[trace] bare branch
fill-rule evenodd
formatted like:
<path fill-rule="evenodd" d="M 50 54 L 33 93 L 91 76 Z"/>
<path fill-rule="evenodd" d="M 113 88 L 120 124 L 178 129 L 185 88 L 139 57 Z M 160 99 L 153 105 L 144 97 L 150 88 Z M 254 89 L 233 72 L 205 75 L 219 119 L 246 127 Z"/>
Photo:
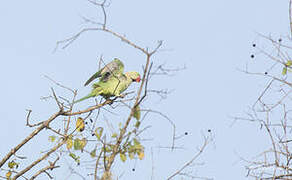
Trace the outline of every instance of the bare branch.
<path fill-rule="evenodd" d="M 41 125 L 43 122 L 40 122 L 35 124 L 31 124 L 30 125 L 29 120 L 32 110 L 27 110 L 28 112 L 26 120 L 26 126 L 33 127 Z"/>
<path fill-rule="evenodd" d="M 43 160 L 47 158 L 50 154 L 54 152 L 63 145 L 66 141 L 64 140 L 59 143 L 48 152 L 45 154 L 40 158 L 35 161 L 24 169 L 16 174 L 12 179 L 13 180 L 14 180 L 21 176 L 28 171 L 33 167 Z"/>
<path fill-rule="evenodd" d="M 43 173 L 47 174 L 50 179 L 53 179 L 52 175 L 51 177 L 50 175 L 47 171 L 47 170 L 51 170 L 51 171 L 56 168 L 58 168 L 61 166 L 57 166 L 55 165 L 56 163 L 59 159 L 59 158 L 58 156 L 54 162 L 50 162 L 49 160 L 49 165 L 40 170 L 29 179 L 32 180 L 36 178 L 38 176 Z"/>
<path fill-rule="evenodd" d="M 175 177 L 181 173 L 188 167 L 202 154 L 206 147 L 209 143 L 209 139 L 208 137 L 204 137 L 204 142 L 200 149 L 199 150 L 194 157 L 183 166 L 170 176 L 166 179 L 169 180 Z"/>

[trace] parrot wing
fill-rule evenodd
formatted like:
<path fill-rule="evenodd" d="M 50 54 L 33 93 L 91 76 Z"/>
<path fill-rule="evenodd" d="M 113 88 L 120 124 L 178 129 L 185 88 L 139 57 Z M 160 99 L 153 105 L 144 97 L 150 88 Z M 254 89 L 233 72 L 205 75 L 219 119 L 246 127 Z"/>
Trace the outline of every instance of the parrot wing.
<path fill-rule="evenodd" d="M 114 75 L 122 74 L 124 69 L 124 64 L 119 59 L 115 58 L 115 59 L 106 65 L 101 69 L 89 78 L 84 85 L 85 86 L 87 85 L 95 79 L 100 77 L 100 81 L 106 82 L 107 81 Z"/>

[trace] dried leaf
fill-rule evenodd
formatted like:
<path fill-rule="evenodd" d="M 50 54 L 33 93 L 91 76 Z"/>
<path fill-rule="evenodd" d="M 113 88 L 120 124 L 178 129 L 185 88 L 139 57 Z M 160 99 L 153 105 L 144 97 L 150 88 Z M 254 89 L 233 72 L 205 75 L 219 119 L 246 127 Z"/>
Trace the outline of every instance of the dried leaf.
<path fill-rule="evenodd" d="M 5 176 L 6 176 L 7 180 L 10 180 L 10 178 L 12 174 L 12 172 L 10 171 L 8 171 Z"/>

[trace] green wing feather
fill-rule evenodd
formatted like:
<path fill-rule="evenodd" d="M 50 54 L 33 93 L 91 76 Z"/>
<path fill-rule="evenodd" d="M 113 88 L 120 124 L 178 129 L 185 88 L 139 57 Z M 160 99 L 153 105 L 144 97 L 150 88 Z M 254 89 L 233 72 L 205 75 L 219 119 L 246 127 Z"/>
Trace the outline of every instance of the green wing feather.
<path fill-rule="evenodd" d="M 116 57 L 114 60 L 109 63 L 104 67 L 89 78 L 84 85 L 85 86 L 87 85 L 95 79 L 100 77 L 100 81 L 106 82 L 107 81 L 113 76 L 118 75 L 123 73 L 124 67 L 123 63 L 118 59 Z"/>
<path fill-rule="evenodd" d="M 139 73 L 135 72 L 128 72 L 124 74 L 116 74 L 107 79 L 105 82 L 101 80 L 98 82 L 93 84 L 92 87 L 93 88 L 90 94 L 74 102 L 75 103 L 85 100 L 92 97 L 96 97 L 100 95 L 104 97 L 104 98 L 108 98 L 114 96 L 118 96 L 123 92 L 129 87 L 131 83 L 135 81 L 138 82 L 140 81 L 140 77 Z M 139 81 L 136 80 L 139 79 Z"/>
<path fill-rule="evenodd" d="M 91 93 L 84 97 L 73 102 L 73 104 L 77 103 L 90 98 L 93 97 L 95 97 L 103 93 L 103 88 L 98 84 L 102 83 L 100 82 L 97 83 L 92 86 L 95 87 L 91 92 Z"/>
<path fill-rule="evenodd" d="M 86 96 L 73 102 L 73 104 L 80 102 L 89 98 L 94 97 L 94 95 L 92 94 L 90 94 Z"/>

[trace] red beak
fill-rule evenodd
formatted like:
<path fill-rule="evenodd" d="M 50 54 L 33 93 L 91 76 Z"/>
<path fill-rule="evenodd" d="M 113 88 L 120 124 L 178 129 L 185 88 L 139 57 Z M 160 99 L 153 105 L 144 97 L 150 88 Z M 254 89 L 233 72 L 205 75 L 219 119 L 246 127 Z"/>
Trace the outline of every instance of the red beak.
<path fill-rule="evenodd" d="M 136 80 L 136 82 L 141 82 L 139 81 L 141 80 L 139 76 Z"/>

